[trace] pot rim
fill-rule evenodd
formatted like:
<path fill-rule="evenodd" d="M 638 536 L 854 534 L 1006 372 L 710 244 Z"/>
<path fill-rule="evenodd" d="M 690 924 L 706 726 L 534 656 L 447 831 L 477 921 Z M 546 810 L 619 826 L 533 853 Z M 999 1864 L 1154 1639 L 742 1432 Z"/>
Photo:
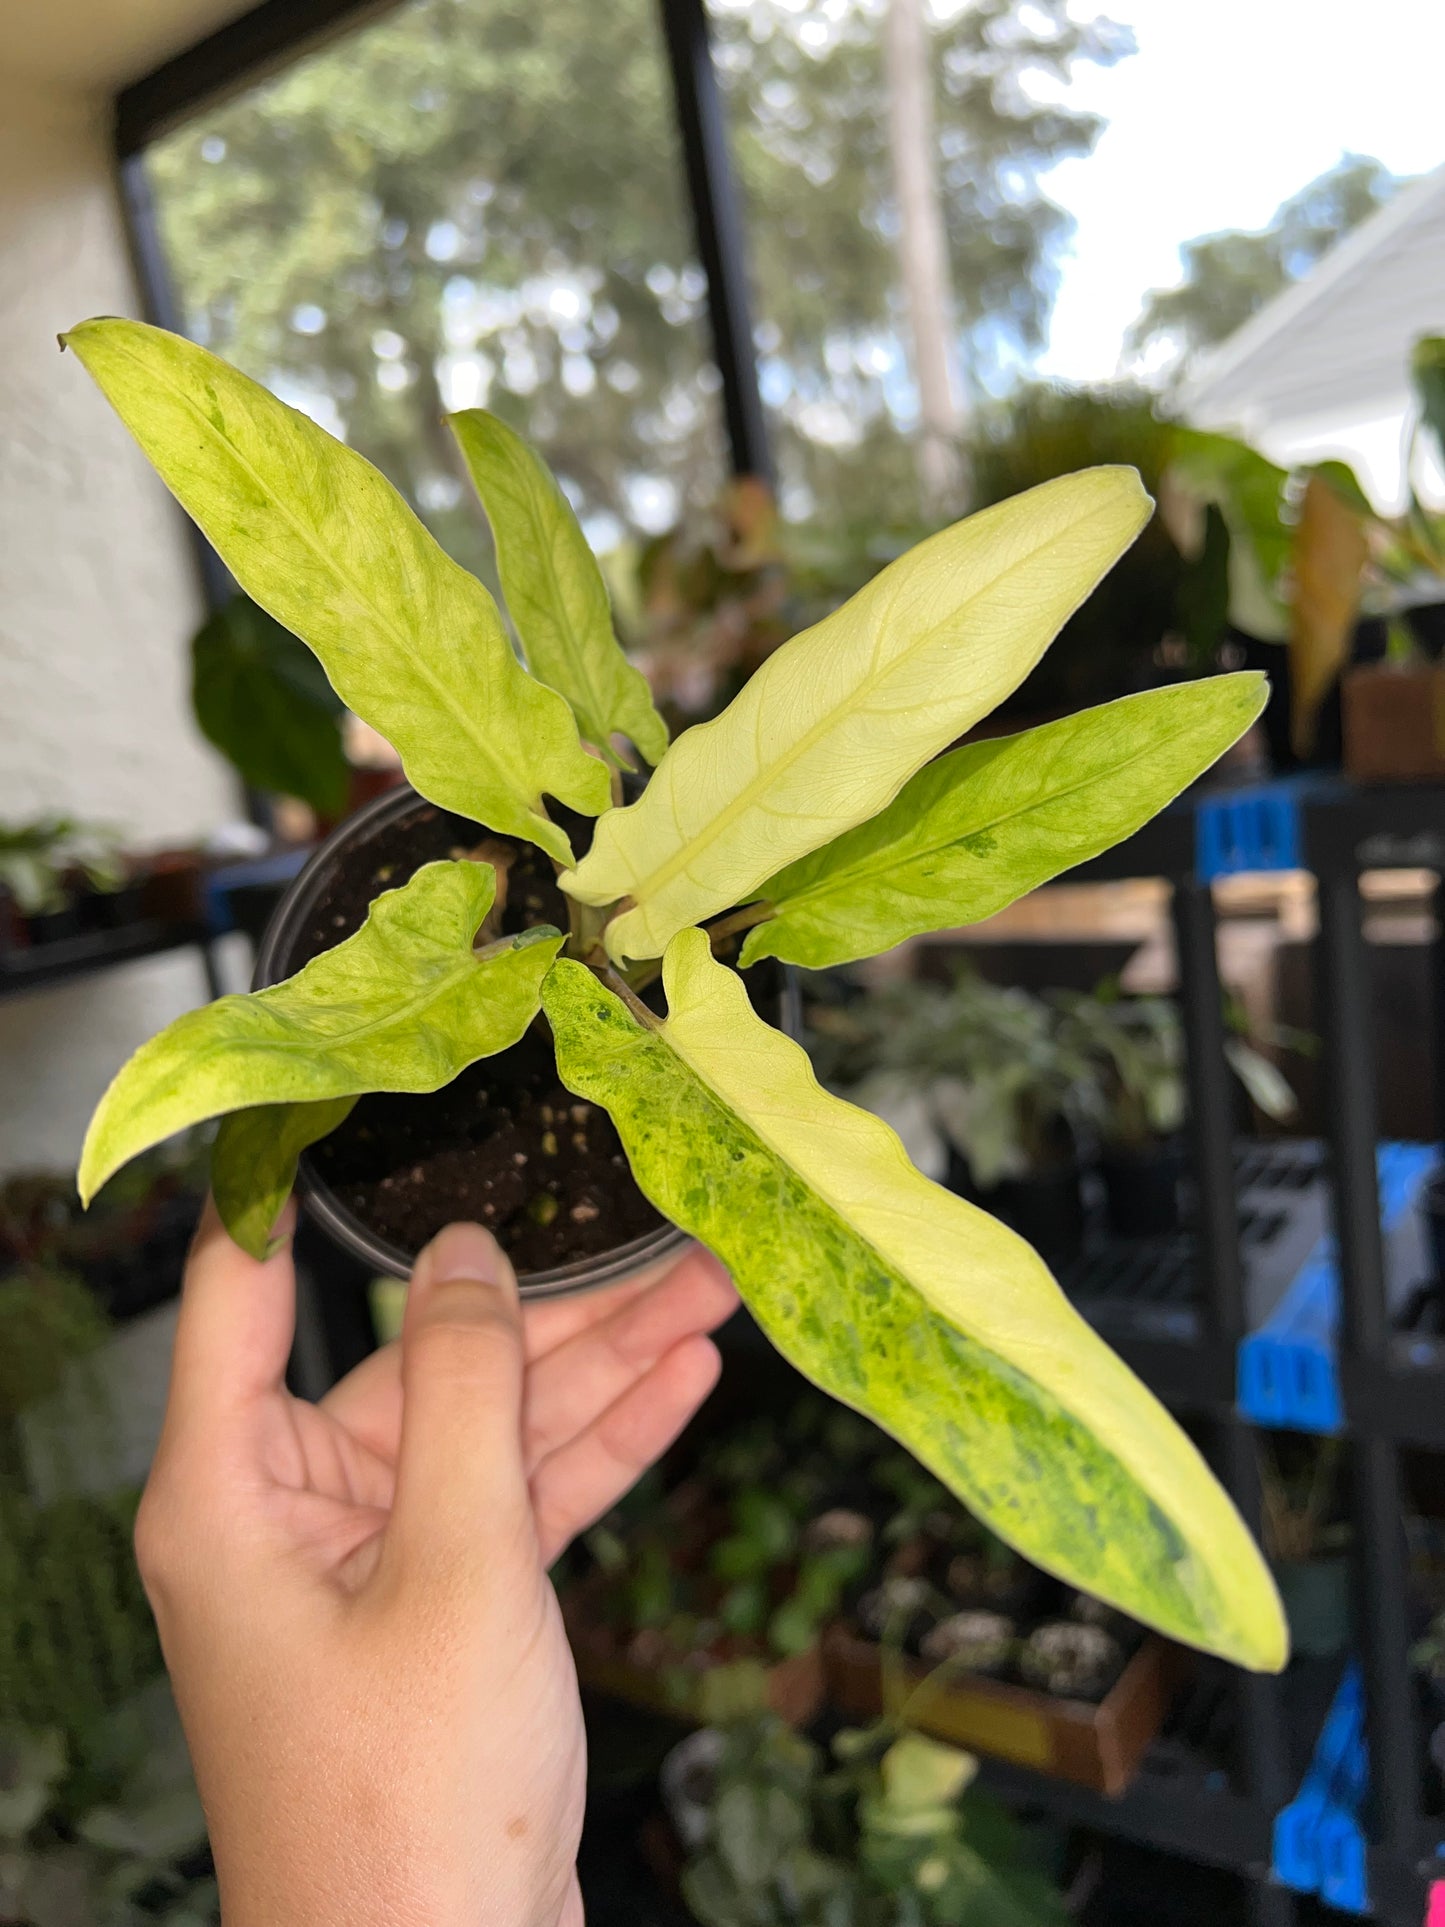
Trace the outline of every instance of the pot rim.
<path fill-rule="evenodd" d="M 267 925 L 257 951 L 251 989 L 267 988 L 288 974 L 281 961 L 294 942 L 339 855 L 375 829 L 403 816 L 414 804 L 439 809 L 408 784 L 403 783 L 369 800 L 324 839 L 287 889 Z M 615 1283 L 686 1249 L 693 1242 L 686 1233 L 665 1220 L 659 1227 L 597 1256 L 518 1275 L 519 1294 L 527 1299 L 569 1295 Z M 318 1174 L 305 1151 L 298 1162 L 296 1193 L 311 1218 L 343 1249 L 375 1273 L 405 1281 L 410 1278 L 413 1262 L 401 1247 L 371 1231 Z"/>

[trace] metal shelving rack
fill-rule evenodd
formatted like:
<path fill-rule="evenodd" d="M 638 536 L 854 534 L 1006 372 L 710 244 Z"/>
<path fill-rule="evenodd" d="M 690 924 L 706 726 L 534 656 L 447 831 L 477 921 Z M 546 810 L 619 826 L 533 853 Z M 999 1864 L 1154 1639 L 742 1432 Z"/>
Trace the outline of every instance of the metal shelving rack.
<path fill-rule="evenodd" d="M 1365 868 L 1445 867 L 1445 790 L 1409 788 L 1360 791 L 1340 782 L 1316 782 L 1210 795 L 1169 811 L 1128 843 L 1071 875 L 1071 881 L 1160 876 L 1170 880 L 1188 1061 L 1192 1160 L 1197 1184 L 1202 1330 L 1192 1342 L 1151 1339 L 1119 1348 L 1166 1402 L 1207 1424 L 1216 1468 L 1251 1526 L 1258 1525 L 1259 1485 L 1251 1429 L 1236 1408 L 1236 1358 L 1247 1329 L 1234 1173 L 1233 1104 L 1227 1069 L 1211 883 L 1215 875 L 1269 868 L 1302 868 L 1317 879 L 1319 928 L 1315 957 L 1327 1097 L 1327 1166 L 1342 1305 L 1337 1358 L 1350 1460 L 1357 1610 L 1370 1766 L 1368 1882 L 1373 1916 L 1396 1927 L 1421 1927 L 1442 1829 L 1422 1815 L 1420 1743 L 1408 1661 L 1407 1576 L 1399 1448 L 1408 1443 L 1445 1450 L 1445 1372 L 1412 1363 L 1393 1330 L 1387 1298 L 1376 1171 L 1376 1071 L 1359 879 Z M 1295 1896 L 1269 1880 L 1269 1828 L 1301 1777 L 1291 1757 L 1282 1682 L 1240 1675 L 1236 1790 L 1218 1797 L 1143 1777 L 1112 1810 L 1011 1772 L 1012 1790 L 1091 1826 L 1122 1833 L 1209 1864 L 1232 1865 L 1253 1880 L 1253 1919 L 1263 1927 L 1285 1927 L 1296 1918 Z"/>
<path fill-rule="evenodd" d="M 1420 1742 L 1411 1685 L 1399 1449 L 1406 1444 L 1445 1450 L 1445 1365 L 1420 1366 L 1392 1328 L 1385 1292 L 1375 1160 L 1376 1106 L 1359 875 L 1366 867 L 1445 867 L 1445 789 L 1358 792 L 1339 782 L 1300 788 L 1285 784 L 1244 792 L 1207 792 L 1176 807 L 1103 859 L 1070 873 L 1069 882 L 1162 876 L 1170 882 L 1188 1060 L 1192 1165 L 1197 1179 L 1198 1328 L 1190 1338 L 1111 1341 L 1146 1382 L 1197 1429 L 1222 1480 L 1253 1529 L 1259 1527 L 1260 1495 L 1254 1428 L 1236 1402 L 1238 1352 L 1249 1328 L 1239 1233 L 1234 1096 L 1226 1061 L 1213 883 L 1220 818 L 1266 805 L 1291 832 L 1268 864 L 1248 839 L 1225 869 L 1303 868 L 1317 878 L 1320 922 L 1316 953 L 1329 1112 L 1325 1165 L 1338 1244 L 1342 1307 L 1338 1363 L 1349 1452 L 1370 1773 L 1368 1888 L 1373 1917 L 1393 1927 L 1423 1927 L 1445 1821 L 1430 1823 L 1422 1812 Z M 1286 1680 L 1233 1674 L 1236 1707 L 1232 1782 L 1228 1789 L 1146 1769 L 1122 1797 L 1112 1800 L 1020 1768 L 989 1762 L 985 1776 L 1002 1795 L 1076 1825 L 1239 1874 L 1248 1881 L 1253 1927 L 1294 1927 L 1299 1898 L 1271 1877 L 1272 1828 L 1298 1790 L 1312 1742 Z M 370 1346 L 364 1279 L 337 1272 L 320 1246 L 302 1252 L 322 1289 L 316 1303 L 333 1371 L 346 1371 Z M 724 1347 L 765 1405 L 777 1393 L 773 1377 L 756 1371 L 758 1335 L 745 1325 L 724 1333 Z"/>
<path fill-rule="evenodd" d="M 0 1000 L 55 986 L 102 971 L 188 948 L 197 948 L 202 958 L 209 995 L 214 998 L 223 994 L 213 950 L 213 933 L 202 923 L 141 920 L 117 928 L 69 937 L 30 948 L 0 950 Z"/>

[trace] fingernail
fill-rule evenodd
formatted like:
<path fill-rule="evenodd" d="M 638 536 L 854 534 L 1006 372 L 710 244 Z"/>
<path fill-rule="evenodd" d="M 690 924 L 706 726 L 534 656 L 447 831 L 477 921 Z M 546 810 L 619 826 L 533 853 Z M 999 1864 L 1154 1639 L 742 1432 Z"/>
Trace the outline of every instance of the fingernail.
<path fill-rule="evenodd" d="M 444 1228 L 419 1255 L 413 1275 L 413 1284 L 462 1280 L 471 1280 L 515 1288 L 515 1274 L 509 1261 L 490 1232 L 476 1223 L 455 1223 Z"/>

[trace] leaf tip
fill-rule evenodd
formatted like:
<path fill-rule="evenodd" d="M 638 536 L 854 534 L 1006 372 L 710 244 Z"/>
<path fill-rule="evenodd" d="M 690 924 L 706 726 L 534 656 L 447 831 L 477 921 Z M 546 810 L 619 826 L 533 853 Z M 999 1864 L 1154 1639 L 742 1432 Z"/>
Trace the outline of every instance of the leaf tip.
<path fill-rule="evenodd" d="M 518 933 L 513 940 L 512 947 L 515 952 L 532 947 L 538 943 L 561 940 L 562 934 L 558 928 L 550 924 L 539 924 L 528 928 Z"/>
<path fill-rule="evenodd" d="M 94 1124 L 87 1134 L 76 1173 L 76 1187 L 83 1209 L 88 1210 L 96 1195 L 110 1174 L 103 1166 L 94 1142 Z"/>

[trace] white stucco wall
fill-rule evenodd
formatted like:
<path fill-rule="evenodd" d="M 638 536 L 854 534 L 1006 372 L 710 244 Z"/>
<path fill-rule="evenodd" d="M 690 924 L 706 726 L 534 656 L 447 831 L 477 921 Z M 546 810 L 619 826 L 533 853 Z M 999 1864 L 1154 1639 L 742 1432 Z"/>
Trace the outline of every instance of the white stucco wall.
<path fill-rule="evenodd" d="M 111 169 L 105 97 L 53 90 L 0 73 L 0 820 L 59 809 L 112 823 L 137 847 L 189 841 L 238 812 L 234 778 L 199 738 L 188 712 L 186 644 L 201 610 L 191 558 L 178 512 L 74 357 L 61 356 L 55 335 L 88 314 L 138 312 Z M 87 1110 L 129 1047 L 204 993 L 197 968 L 179 958 L 0 1004 L 0 1169 L 68 1160 L 78 1143 Z"/>

